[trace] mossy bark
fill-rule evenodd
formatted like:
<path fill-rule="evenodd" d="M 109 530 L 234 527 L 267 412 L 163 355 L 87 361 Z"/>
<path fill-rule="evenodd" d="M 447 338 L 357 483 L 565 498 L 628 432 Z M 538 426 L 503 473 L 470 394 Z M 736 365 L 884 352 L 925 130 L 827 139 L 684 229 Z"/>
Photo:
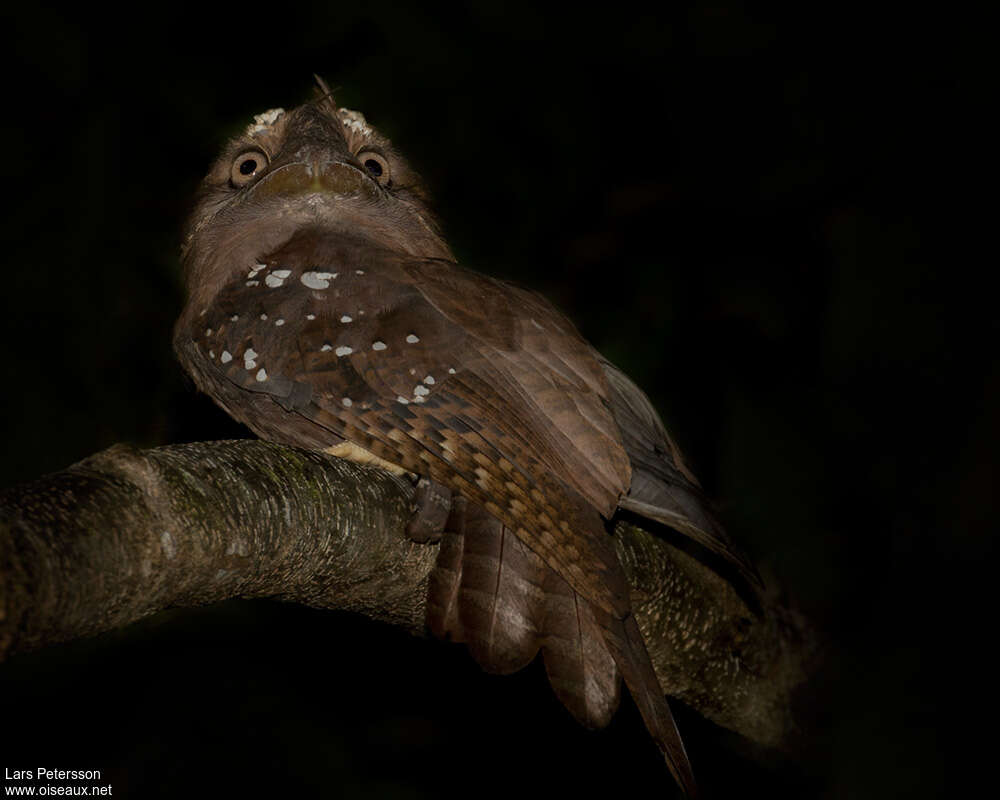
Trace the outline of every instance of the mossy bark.
<path fill-rule="evenodd" d="M 53 475 L 7 490 L 0 497 L 0 658 L 126 625 L 168 607 L 201 605 L 236 597 L 272 597 L 319 607 L 353 611 L 422 634 L 428 578 L 437 554 L 437 545 L 412 543 L 403 534 L 412 488 L 405 479 L 318 453 L 257 441 L 226 441 L 167 446 L 146 451 L 118 445 Z M 665 690 L 720 724 L 764 745 L 782 745 L 795 729 L 791 701 L 794 690 L 808 678 L 816 647 L 806 622 L 770 593 L 751 605 L 711 568 L 663 537 L 622 522 L 615 528 L 619 553 L 633 586 L 635 614 Z"/>

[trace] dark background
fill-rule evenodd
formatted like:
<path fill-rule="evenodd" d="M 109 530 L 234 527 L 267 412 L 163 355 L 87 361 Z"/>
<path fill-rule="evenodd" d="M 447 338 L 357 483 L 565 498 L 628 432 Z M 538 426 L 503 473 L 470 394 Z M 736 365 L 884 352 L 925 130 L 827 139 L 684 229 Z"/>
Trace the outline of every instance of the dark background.
<path fill-rule="evenodd" d="M 654 15 L 618 3 L 595 11 L 543 12 L 531 4 L 483 3 L 428 12 L 383 4 L 369 12 L 328 2 L 309 9 L 159 11 L 102 20 L 87 6 L 64 14 L 33 5 L 9 19 L 3 119 L 2 250 L 3 487 L 58 469 L 121 440 L 144 446 L 247 435 L 191 389 L 170 354 L 171 326 L 180 309 L 177 233 L 194 188 L 221 143 L 266 107 L 293 107 L 310 96 L 313 71 L 329 79 L 341 104 L 360 109 L 407 153 L 433 189 L 450 240 L 463 263 L 539 288 L 571 314 L 588 338 L 648 390 L 738 539 L 830 637 L 827 665 L 807 694 L 811 712 L 794 755 L 765 753 L 680 707 L 677 711 L 700 782 L 711 797 L 933 797 L 952 789 L 964 769 L 948 762 L 952 749 L 975 759 L 977 735 L 961 725 L 965 708 L 983 709 L 988 675 L 991 458 L 999 444 L 995 298 L 983 274 L 996 264 L 968 244 L 977 224 L 963 202 L 984 161 L 966 105 L 993 102 L 972 87 L 981 70 L 963 19 L 836 7 L 759 12 L 722 0 L 666 6 Z M 560 709 L 537 668 L 507 679 L 484 677 L 461 649 L 419 640 L 343 615 L 256 602 L 168 613 L 132 629 L 10 660 L 0 671 L 2 767 L 102 768 L 119 796 L 479 797 L 559 791 L 571 796 L 673 792 L 668 775 L 629 702 L 605 733 L 585 733 Z"/>

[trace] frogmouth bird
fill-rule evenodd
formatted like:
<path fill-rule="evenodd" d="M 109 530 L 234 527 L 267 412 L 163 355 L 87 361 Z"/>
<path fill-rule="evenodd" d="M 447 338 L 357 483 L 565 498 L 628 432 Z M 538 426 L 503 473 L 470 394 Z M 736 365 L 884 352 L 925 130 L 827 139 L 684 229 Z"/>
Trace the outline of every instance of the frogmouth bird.
<path fill-rule="evenodd" d="M 182 261 L 188 300 L 175 329 L 174 349 L 197 385 L 231 415 L 266 440 L 320 450 L 413 475 L 417 487 L 408 534 L 417 541 L 441 540 L 427 603 L 427 625 L 435 635 L 466 643 L 476 660 L 490 672 L 508 673 L 524 667 L 541 651 L 551 686 L 570 712 L 587 727 L 604 727 L 617 707 L 623 678 L 673 775 L 688 794 L 696 793 L 691 767 L 631 608 L 627 581 L 607 525 L 619 508 L 670 526 L 754 577 L 753 568 L 722 530 L 649 400 L 627 377 L 583 340 L 570 321 L 538 294 L 463 268 L 445 242 L 419 178 L 395 148 L 357 112 L 339 107 L 321 81 L 316 99 L 290 111 L 267 110 L 226 146 L 204 181 L 185 235 Z"/>

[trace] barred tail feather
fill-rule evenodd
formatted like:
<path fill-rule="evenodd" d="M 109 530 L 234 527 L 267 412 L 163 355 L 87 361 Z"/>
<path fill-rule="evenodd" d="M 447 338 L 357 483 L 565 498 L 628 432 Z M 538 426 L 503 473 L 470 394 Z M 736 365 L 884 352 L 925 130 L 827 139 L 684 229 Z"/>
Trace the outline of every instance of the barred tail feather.
<path fill-rule="evenodd" d="M 581 724 L 591 729 L 599 729 L 606 726 L 617 709 L 620 701 L 621 676 L 605 642 L 605 637 L 595 618 L 590 604 L 580 596 L 554 571 L 550 570 L 546 578 L 546 615 L 543 654 L 546 671 L 551 685 L 558 698 Z"/>
<path fill-rule="evenodd" d="M 429 628 L 436 636 L 466 643 L 475 660 L 487 672 L 507 674 L 527 666 L 541 649 L 548 678 L 558 698 L 582 725 L 594 729 L 606 726 L 619 705 L 622 678 L 632 695 L 648 729 L 662 751 L 671 773 L 687 794 L 694 798 L 697 792 L 690 763 L 637 624 L 630 612 L 623 619 L 588 601 L 508 529 L 479 506 L 456 496 L 443 534 L 437 564 L 430 578 L 427 618 Z"/>
<path fill-rule="evenodd" d="M 428 625 L 435 635 L 466 643 L 475 660 L 488 673 L 507 674 L 520 670 L 533 660 L 541 645 L 545 611 L 544 580 L 549 567 L 507 528 L 477 505 L 457 496 L 443 536 L 437 564 L 431 575 L 428 605 Z"/>

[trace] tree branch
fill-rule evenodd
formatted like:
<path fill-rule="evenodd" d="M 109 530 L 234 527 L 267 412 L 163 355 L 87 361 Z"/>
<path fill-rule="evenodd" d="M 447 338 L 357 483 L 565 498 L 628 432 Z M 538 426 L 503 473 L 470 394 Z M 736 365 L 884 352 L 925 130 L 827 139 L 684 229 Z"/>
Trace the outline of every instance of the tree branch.
<path fill-rule="evenodd" d="M 0 657 L 123 626 L 168 607 L 200 605 L 235 597 L 273 597 L 317 607 L 344 609 L 423 634 L 428 579 L 438 546 L 413 544 L 403 534 L 412 488 L 404 479 L 315 452 L 248 440 L 177 445 L 142 451 L 120 444 L 57 473 L 0 493 Z M 691 555 L 662 538 L 622 522 L 616 530 L 619 553 L 634 588 L 635 612 L 664 689 L 716 722 L 764 745 L 781 745 L 792 734 L 791 693 L 809 676 L 816 645 L 804 620 L 769 593 L 755 614 L 729 584 Z"/>

